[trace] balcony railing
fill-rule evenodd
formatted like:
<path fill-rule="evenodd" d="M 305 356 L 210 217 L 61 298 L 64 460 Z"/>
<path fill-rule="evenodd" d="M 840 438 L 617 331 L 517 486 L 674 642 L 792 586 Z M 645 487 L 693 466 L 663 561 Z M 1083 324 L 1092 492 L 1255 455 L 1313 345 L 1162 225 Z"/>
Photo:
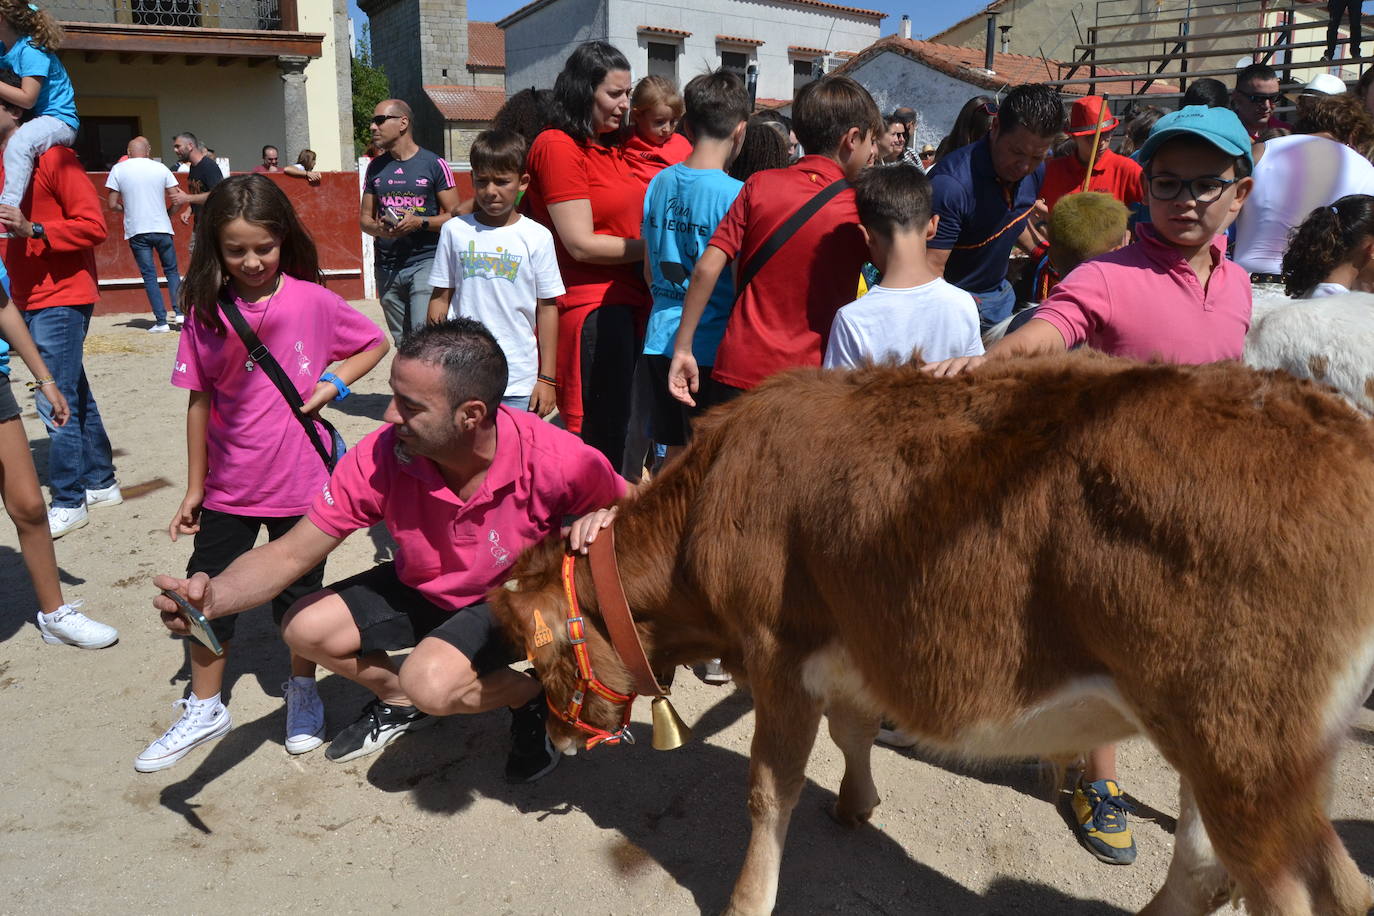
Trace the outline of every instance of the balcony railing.
<path fill-rule="evenodd" d="M 43 6 L 58 21 L 104 24 L 116 24 L 186 28 L 217 28 L 243 30 L 295 31 L 296 27 L 295 0 L 55 0 Z"/>

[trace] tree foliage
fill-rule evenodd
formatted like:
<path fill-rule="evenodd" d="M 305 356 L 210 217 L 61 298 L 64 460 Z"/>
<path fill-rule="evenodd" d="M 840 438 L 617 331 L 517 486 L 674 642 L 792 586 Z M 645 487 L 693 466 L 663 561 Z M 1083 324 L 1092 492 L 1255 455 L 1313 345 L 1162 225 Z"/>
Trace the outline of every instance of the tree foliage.
<path fill-rule="evenodd" d="M 370 26 L 364 25 L 357 52 L 351 59 L 352 106 L 355 153 L 361 156 L 371 142 L 370 121 L 376 105 L 390 96 L 388 80 L 383 68 L 372 64 Z"/>

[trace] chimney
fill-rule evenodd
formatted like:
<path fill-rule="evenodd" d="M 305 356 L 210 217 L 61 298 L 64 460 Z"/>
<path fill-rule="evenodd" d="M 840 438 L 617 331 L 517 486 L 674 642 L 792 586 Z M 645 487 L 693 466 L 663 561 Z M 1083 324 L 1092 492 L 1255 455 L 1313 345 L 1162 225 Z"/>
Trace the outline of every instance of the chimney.
<path fill-rule="evenodd" d="M 990 13 L 987 18 L 986 27 L 984 68 L 991 72 L 995 72 L 994 59 L 996 48 L 997 18 L 996 13 Z"/>
<path fill-rule="evenodd" d="M 903 14 L 901 18 L 900 27 L 900 34 L 903 39 L 911 39 L 912 33 L 911 19 L 909 14 Z"/>

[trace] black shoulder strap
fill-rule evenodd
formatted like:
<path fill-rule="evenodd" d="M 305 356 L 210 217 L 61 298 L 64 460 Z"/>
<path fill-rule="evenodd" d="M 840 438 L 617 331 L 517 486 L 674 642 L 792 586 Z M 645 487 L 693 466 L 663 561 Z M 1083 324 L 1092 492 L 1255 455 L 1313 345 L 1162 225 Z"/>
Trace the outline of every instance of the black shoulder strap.
<path fill-rule="evenodd" d="M 331 438 L 331 447 L 338 439 L 334 427 L 324 418 L 312 418 L 301 412 L 304 403 L 300 395 L 268 348 L 262 343 L 232 299 L 224 294 L 219 297 L 219 306 L 246 347 L 250 359 L 265 372 L 286 401 L 293 415 L 303 427 L 307 437 L 323 461 L 327 470 L 332 471 L 340 455 L 333 454 L 325 445 L 316 426 L 316 422 L 325 427 Z"/>
<path fill-rule="evenodd" d="M 793 237 L 798 230 L 828 202 L 851 185 L 842 177 L 828 185 L 806 202 L 772 233 L 747 264 L 743 265 L 739 273 L 736 286 L 736 301 L 768 261 Z"/>

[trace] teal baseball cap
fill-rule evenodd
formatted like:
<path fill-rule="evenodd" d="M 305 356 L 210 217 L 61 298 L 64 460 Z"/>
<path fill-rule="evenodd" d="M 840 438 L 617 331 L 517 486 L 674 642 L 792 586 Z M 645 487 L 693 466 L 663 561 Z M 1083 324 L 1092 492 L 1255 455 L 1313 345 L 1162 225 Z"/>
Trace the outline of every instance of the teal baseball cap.
<path fill-rule="evenodd" d="M 1138 160 L 1142 166 L 1146 165 L 1161 145 L 1176 137 L 1188 135 L 1195 136 L 1209 143 L 1228 155 L 1245 158 L 1253 169 L 1254 165 L 1251 138 L 1236 114 L 1229 109 L 1196 105 L 1186 107 L 1161 117 L 1156 123 L 1139 151 Z"/>

